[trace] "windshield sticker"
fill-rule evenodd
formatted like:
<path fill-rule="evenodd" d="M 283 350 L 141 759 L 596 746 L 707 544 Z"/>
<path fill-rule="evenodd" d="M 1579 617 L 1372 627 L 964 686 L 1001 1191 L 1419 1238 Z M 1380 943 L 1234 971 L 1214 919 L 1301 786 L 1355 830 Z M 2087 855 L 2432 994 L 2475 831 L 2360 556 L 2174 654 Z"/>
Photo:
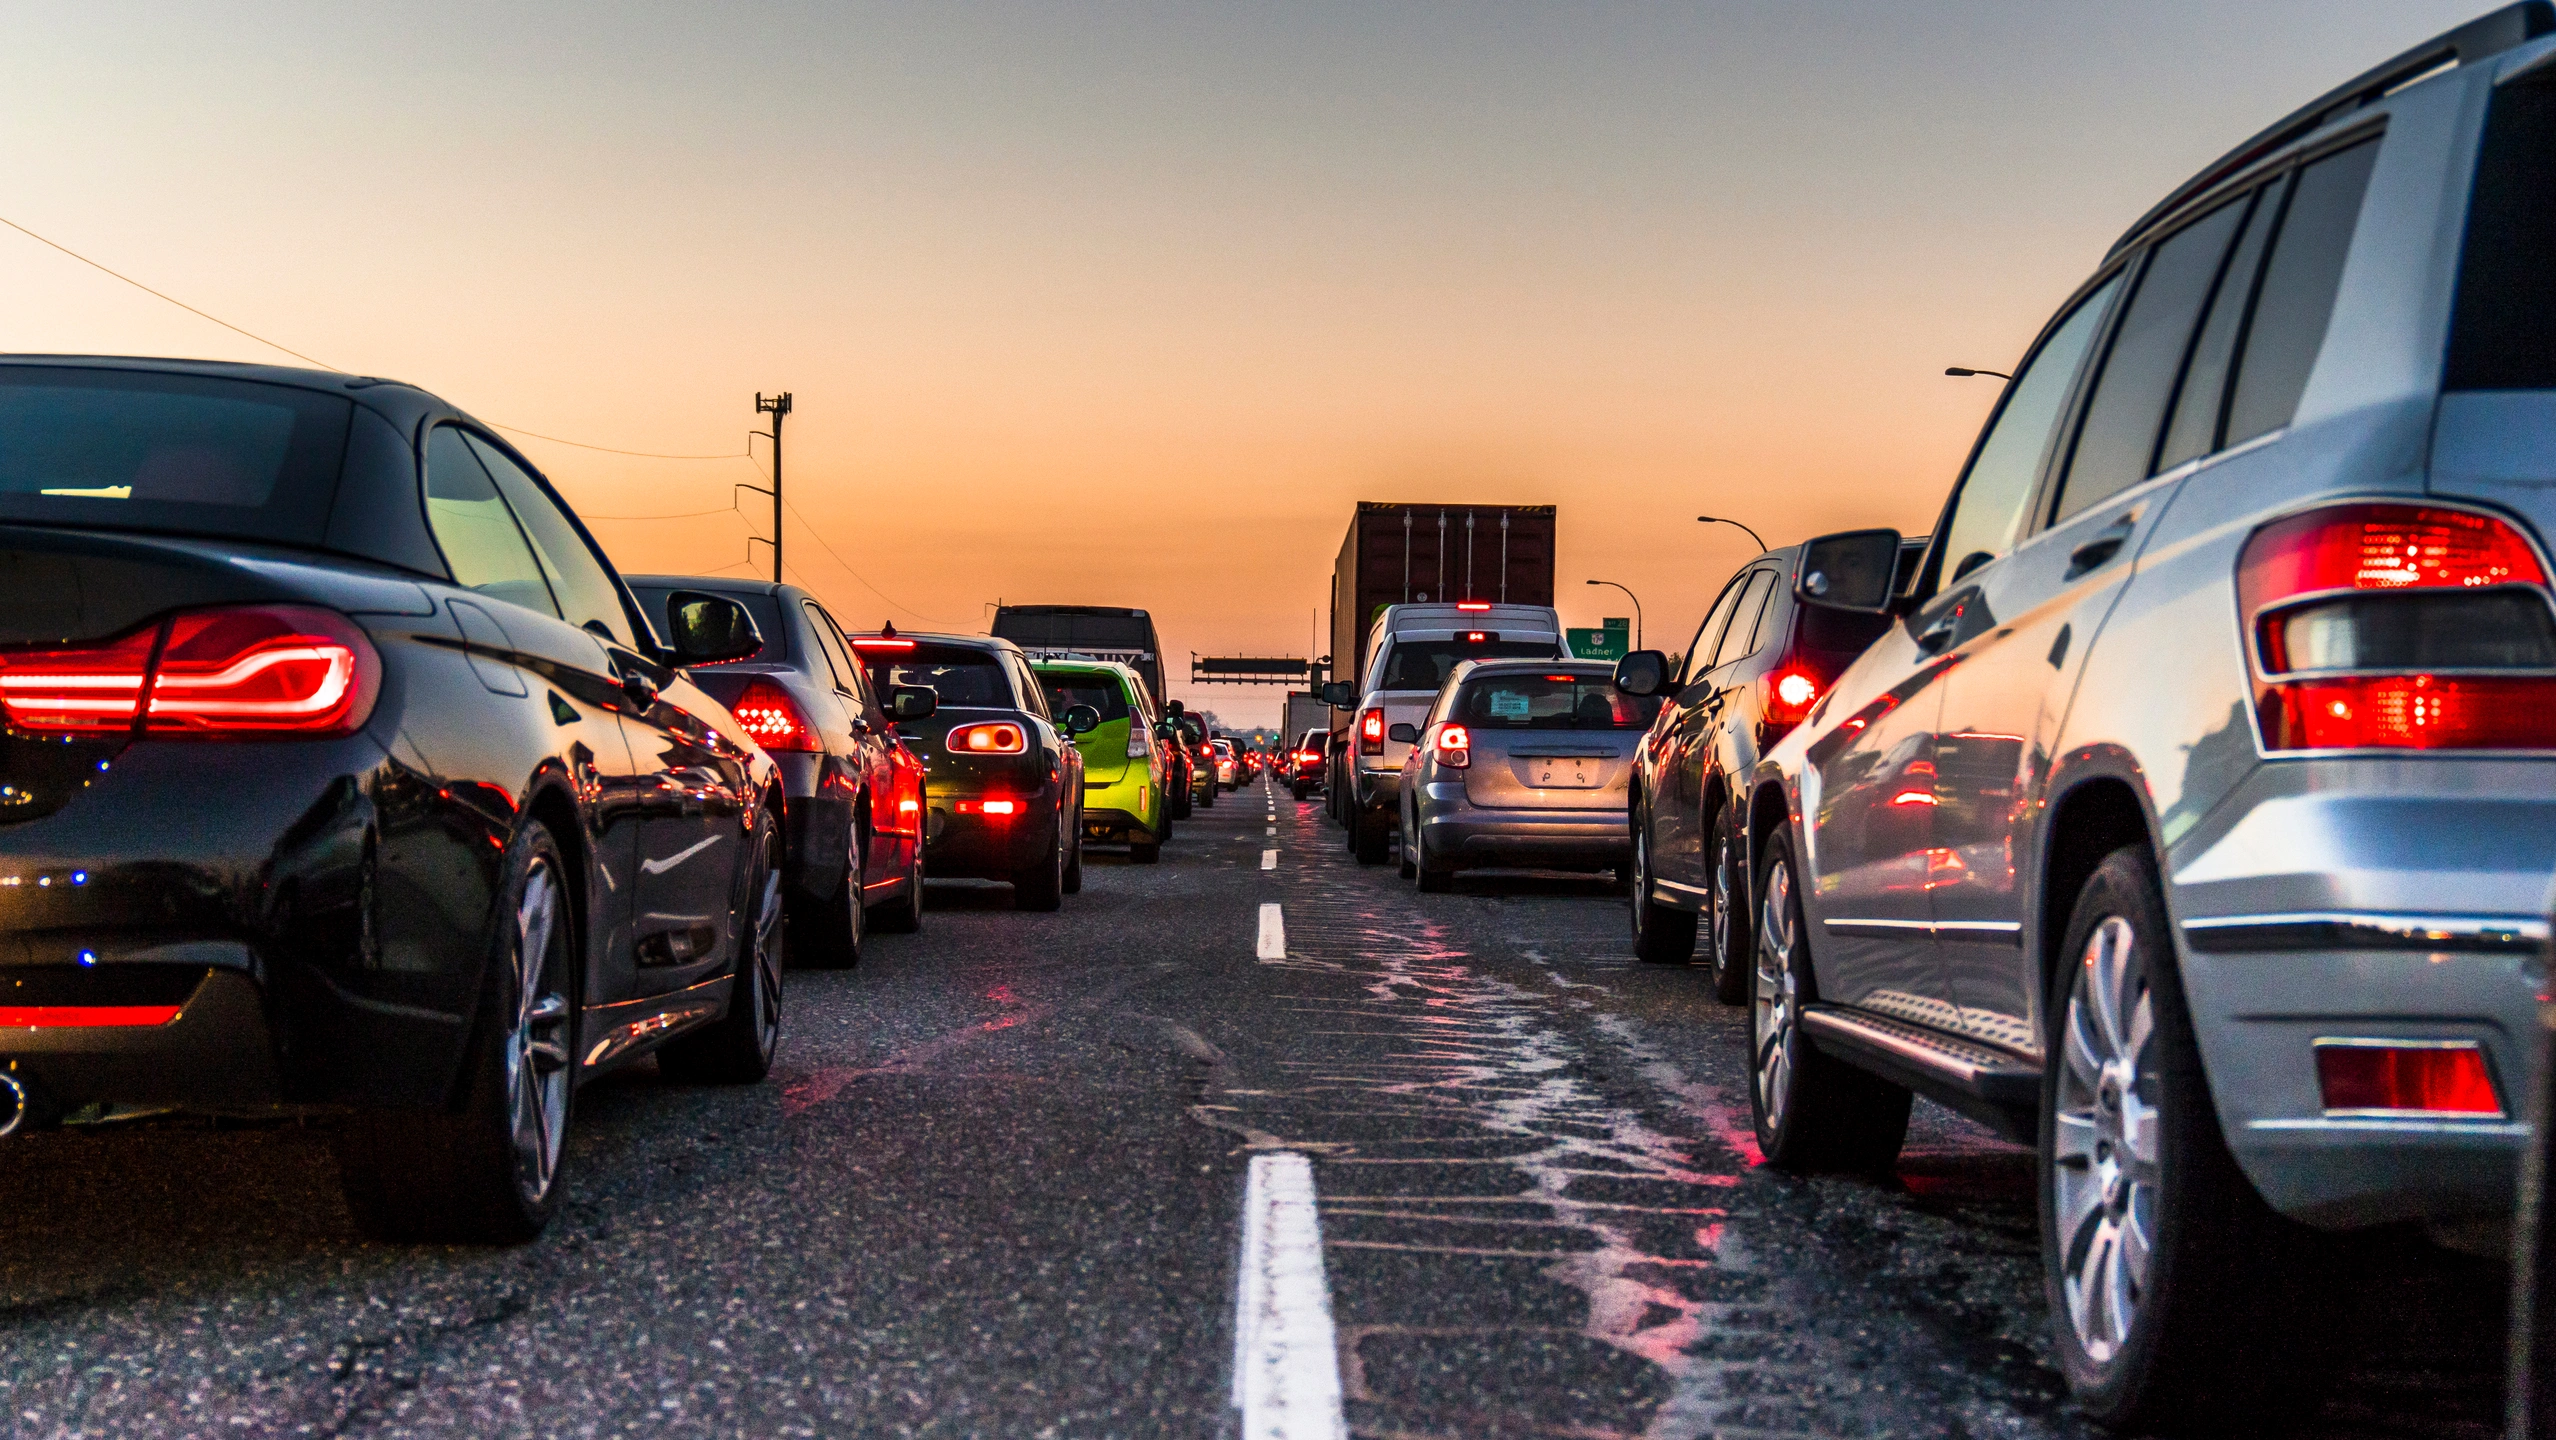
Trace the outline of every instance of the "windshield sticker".
<path fill-rule="evenodd" d="M 1489 710 L 1493 716 L 1501 718 L 1527 718 L 1531 709 L 1530 699 L 1525 693 L 1499 690 L 1494 690 L 1489 697 Z"/>

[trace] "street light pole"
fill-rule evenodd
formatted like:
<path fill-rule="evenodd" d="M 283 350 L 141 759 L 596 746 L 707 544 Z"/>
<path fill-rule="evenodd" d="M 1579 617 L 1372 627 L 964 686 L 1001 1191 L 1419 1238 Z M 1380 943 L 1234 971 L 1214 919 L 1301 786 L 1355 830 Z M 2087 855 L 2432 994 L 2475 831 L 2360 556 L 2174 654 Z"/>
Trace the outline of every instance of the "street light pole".
<path fill-rule="evenodd" d="M 1642 609 L 1638 598 L 1630 588 L 1618 582 L 1590 579 L 1586 583 L 1592 586 L 1609 586 L 1623 591 L 1631 601 L 1636 611 L 1635 649 L 1642 648 Z"/>
<path fill-rule="evenodd" d="M 1703 523 L 1718 523 L 1730 525 L 1743 530 L 1760 546 L 1761 551 L 1772 549 L 1752 528 L 1740 522 L 1726 518 L 1706 515 L 1698 515 L 1697 520 Z"/>

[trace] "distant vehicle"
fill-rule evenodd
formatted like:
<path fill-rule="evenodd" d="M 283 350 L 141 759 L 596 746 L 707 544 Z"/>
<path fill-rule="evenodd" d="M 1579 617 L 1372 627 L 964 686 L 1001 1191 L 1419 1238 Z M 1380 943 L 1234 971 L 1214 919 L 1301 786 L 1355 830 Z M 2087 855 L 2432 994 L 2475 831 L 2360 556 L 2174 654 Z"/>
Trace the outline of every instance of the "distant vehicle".
<path fill-rule="evenodd" d="M 875 695 L 832 617 L 799 587 L 726 577 L 632 576 L 628 583 L 653 624 L 664 624 L 681 597 L 707 593 L 735 602 L 755 617 L 764 645 L 750 657 L 692 671 L 695 683 L 727 706 L 742 728 L 778 761 L 785 791 L 786 881 L 792 960 L 831 967 L 856 965 L 867 926 L 911 933 L 923 923 L 922 763 L 904 751 L 894 724 L 930 716 L 934 698 L 917 690 L 899 698 Z"/>
<path fill-rule="evenodd" d="M 1164 788 L 1163 751 L 1169 748 L 1154 737 L 1155 720 L 1141 676 L 1132 667 L 1104 662 L 1033 660 L 1032 669 L 1046 688 L 1051 714 L 1089 707 L 1099 723 L 1075 739 L 1084 763 L 1082 831 L 1086 840 L 1128 844 L 1133 863 L 1156 864 L 1173 829 Z"/>
<path fill-rule="evenodd" d="M 1286 695 L 1283 720 L 1271 743 L 1273 750 L 1281 749 L 1301 737 L 1307 729 L 1319 726 L 1329 730 L 1332 720 L 1332 707 L 1323 700 L 1317 691 L 1291 691 Z"/>
<path fill-rule="evenodd" d="M 1743 797 L 1759 757 L 1803 718 L 1840 672 L 1889 627 L 1888 617 L 1802 603 L 1794 598 L 1802 547 L 1770 551 L 1740 569 L 1720 592 L 1674 668 L 1658 651 L 1635 651 L 1615 666 L 1629 694 L 1645 697 L 1658 717 L 1642 747 L 1627 797 L 1633 849 L 1629 904 L 1636 956 L 1652 963 L 1685 964 L 1695 953 L 1699 917 L 1710 921 L 1705 956 L 1718 997 L 1735 1005 L 1745 999 L 1748 975 L 1750 892 Z M 1923 541 L 1902 547 L 1911 571 L 1923 555 Z"/>
<path fill-rule="evenodd" d="M 1446 890 L 1461 869 L 1475 867 L 1625 870 L 1632 849 L 1625 805 L 1635 752 L 1658 709 L 1658 701 L 1620 694 L 1605 663 L 1499 660 L 1459 663 L 1421 723 L 1396 723 L 1387 734 L 1415 745 L 1404 767 L 1399 814 L 1404 874 L 1426 892 Z"/>
<path fill-rule="evenodd" d="M 1327 764 L 1330 733 L 1324 726 L 1306 728 L 1286 757 L 1285 777 L 1294 799 L 1302 801 L 1323 784 Z"/>
<path fill-rule="evenodd" d="M 1154 712 L 1160 715 L 1167 705 L 1157 632 L 1147 610 L 1115 607 L 1054 605 L 1003 605 L 996 610 L 990 633 L 1014 642 L 1031 658 L 1097 659 L 1128 665 L 1141 676 Z"/>
<path fill-rule="evenodd" d="M 1215 758 L 1204 721 L 1194 714 L 1176 708 L 1166 719 L 1172 735 L 1183 750 L 1189 773 L 1188 799 L 1194 806 L 1213 807 L 1221 789 L 1216 777 Z"/>
<path fill-rule="evenodd" d="M 1766 1160 L 1786 1169 L 1884 1167 L 1902 1145 L 1913 1089 L 2034 1139 L 2055 1361 L 2088 1415 L 2126 1430 L 2245 1431 L 2291 1395 L 2334 1317 L 2311 1302 L 2322 1252 L 2298 1230 L 2418 1223 L 2449 1239 L 2511 1216 L 2556 841 L 2556 601 L 2546 540 L 2556 521 L 2556 283 L 2556 9 L 2538 2 L 2505 8 L 2352 79 L 2212 164 L 2135 223 L 2014 367 L 1904 596 L 1888 592 L 1897 535 L 1875 531 L 1810 541 L 1792 584 L 1801 600 L 1895 621 L 1756 768 L 1746 811 L 1758 909 L 1750 1007 L 1752 1116 Z"/>
<path fill-rule="evenodd" d="M 568 506 L 503 439 L 442 400 L 407 385 L 334 373 L 226 363 L 51 357 L 0 361 L 0 867 L 11 876 L 0 939 L 10 1010 L 0 1041 L 0 1134 L 154 1107 L 253 1117 L 339 1111 L 331 1134 L 351 1214 L 367 1235 L 399 1241 L 520 1242 L 539 1234 L 558 1204 L 577 1087 L 651 1053 L 669 1078 L 750 1084 L 768 1073 L 781 1030 L 783 802 L 776 765 L 685 671 L 760 648 L 751 616 L 709 594 L 676 607 L 664 643 Z"/>
<path fill-rule="evenodd" d="M 1462 602 L 1387 606 L 1377 617 L 1364 651 L 1371 657 L 1362 684 L 1354 691 L 1352 740 L 1342 746 L 1330 777 L 1331 805 L 1348 829 L 1348 848 L 1362 865 L 1385 860 L 1400 810 L 1399 776 L 1411 742 L 1391 737 L 1395 725 L 1413 725 L 1426 716 L 1451 672 L 1463 661 L 1506 658 L 1561 659 L 1563 641 L 1557 613 L 1549 606 Z M 1327 698 L 1351 700 L 1353 691 L 1345 684 L 1326 686 Z"/>
<path fill-rule="evenodd" d="M 1238 789 L 1242 778 L 1242 764 L 1240 750 L 1231 738 L 1218 737 L 1210 741 L 1216 783 L 1221 790 L 1230 791 Z"/>
<path fill-rule="evenodd" d="M 1060 717 L 1050 712 L 1045 689 L 1016 645 L 988 636 L 871 633 L 853 636 L 853 646 L 877 693 L 929 688 L 936 704 L 926 717 L 899 721 L 899 735 L 926 764 L 926 864 L 932 876 L 1002 880 L 1012 884 L 1016 909 L 1051 912 L 1081 886 L 1083 760 L 1074 740 L 1100 725 L 1098 713 L 1077 705 Z"/>

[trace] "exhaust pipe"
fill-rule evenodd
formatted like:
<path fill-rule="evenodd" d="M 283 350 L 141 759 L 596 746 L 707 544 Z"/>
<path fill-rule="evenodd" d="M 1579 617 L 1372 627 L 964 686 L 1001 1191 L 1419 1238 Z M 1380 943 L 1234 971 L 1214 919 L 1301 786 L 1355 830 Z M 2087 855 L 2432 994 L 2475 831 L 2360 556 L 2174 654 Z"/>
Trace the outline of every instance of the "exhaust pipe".
<path fill-rule="evenodd" d="M 18 1132 L 27 1122 L 32 1106 L 31 1097 L 25 1085 L 14 1075 L 0 1070 L 0 1139 Z"/>

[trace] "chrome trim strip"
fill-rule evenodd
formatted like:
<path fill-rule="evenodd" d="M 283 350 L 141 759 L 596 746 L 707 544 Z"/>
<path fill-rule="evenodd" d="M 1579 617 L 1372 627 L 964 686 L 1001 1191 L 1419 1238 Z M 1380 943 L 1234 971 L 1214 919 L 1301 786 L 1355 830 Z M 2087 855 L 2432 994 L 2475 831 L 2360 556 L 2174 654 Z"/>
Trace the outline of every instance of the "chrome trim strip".
<path fill-rule="evenodd" d="M 1693 886 L 1661 878 L 1654 877 L 1652 883 L 1655 888 L 1661 888 L 1699 897 L 1709 897 L 1709 891 L 1701 887 Z"/>
<path fill-rule="evenodd" d="M 2297 1133 L 2376 1134 L 2400 1133 L 2468 1136 L 2520 1140 L 2529 1137 L 2529 1125 L 2496 1119 L 2481 1120 L 2356 1118 L 2268 1119 L 2246 1121 L 2246 1130 L 2259 1133 Z"/>
<path fill-rule="evenodd" d="M 2226 952 L 2353 949 L 2394 951 L 2535 954 L 2545 946 L 2550 934 L 2547 920 L 2533 916 L 2426 915 L 2353 912 L 2291 912 L 2284 913 L 2193 918 L 2183 922 L 2187 942 L 2197 951 Z"/>
<path fill-rule="evenodd" d="M 1896 936 L 1908 934 L 1932 935 L 1934 929 L 1929 922 L 1870 918 L 1835 918 L 1822 921 L 1823 927 L 1834 934 L 1879 936 Z"/>
<path fill-rule="evenodd" d="M 1823 927 L 1833 934 L 1869 937 L 1891 937 L 1921 935 L 1929 938 L 2000 939 L 2020 946 L 2024 928 L 2020 922 L 1992 921 L 1935 922 L 1871 918 L 1836 918 L 1822 921 Z"/>

